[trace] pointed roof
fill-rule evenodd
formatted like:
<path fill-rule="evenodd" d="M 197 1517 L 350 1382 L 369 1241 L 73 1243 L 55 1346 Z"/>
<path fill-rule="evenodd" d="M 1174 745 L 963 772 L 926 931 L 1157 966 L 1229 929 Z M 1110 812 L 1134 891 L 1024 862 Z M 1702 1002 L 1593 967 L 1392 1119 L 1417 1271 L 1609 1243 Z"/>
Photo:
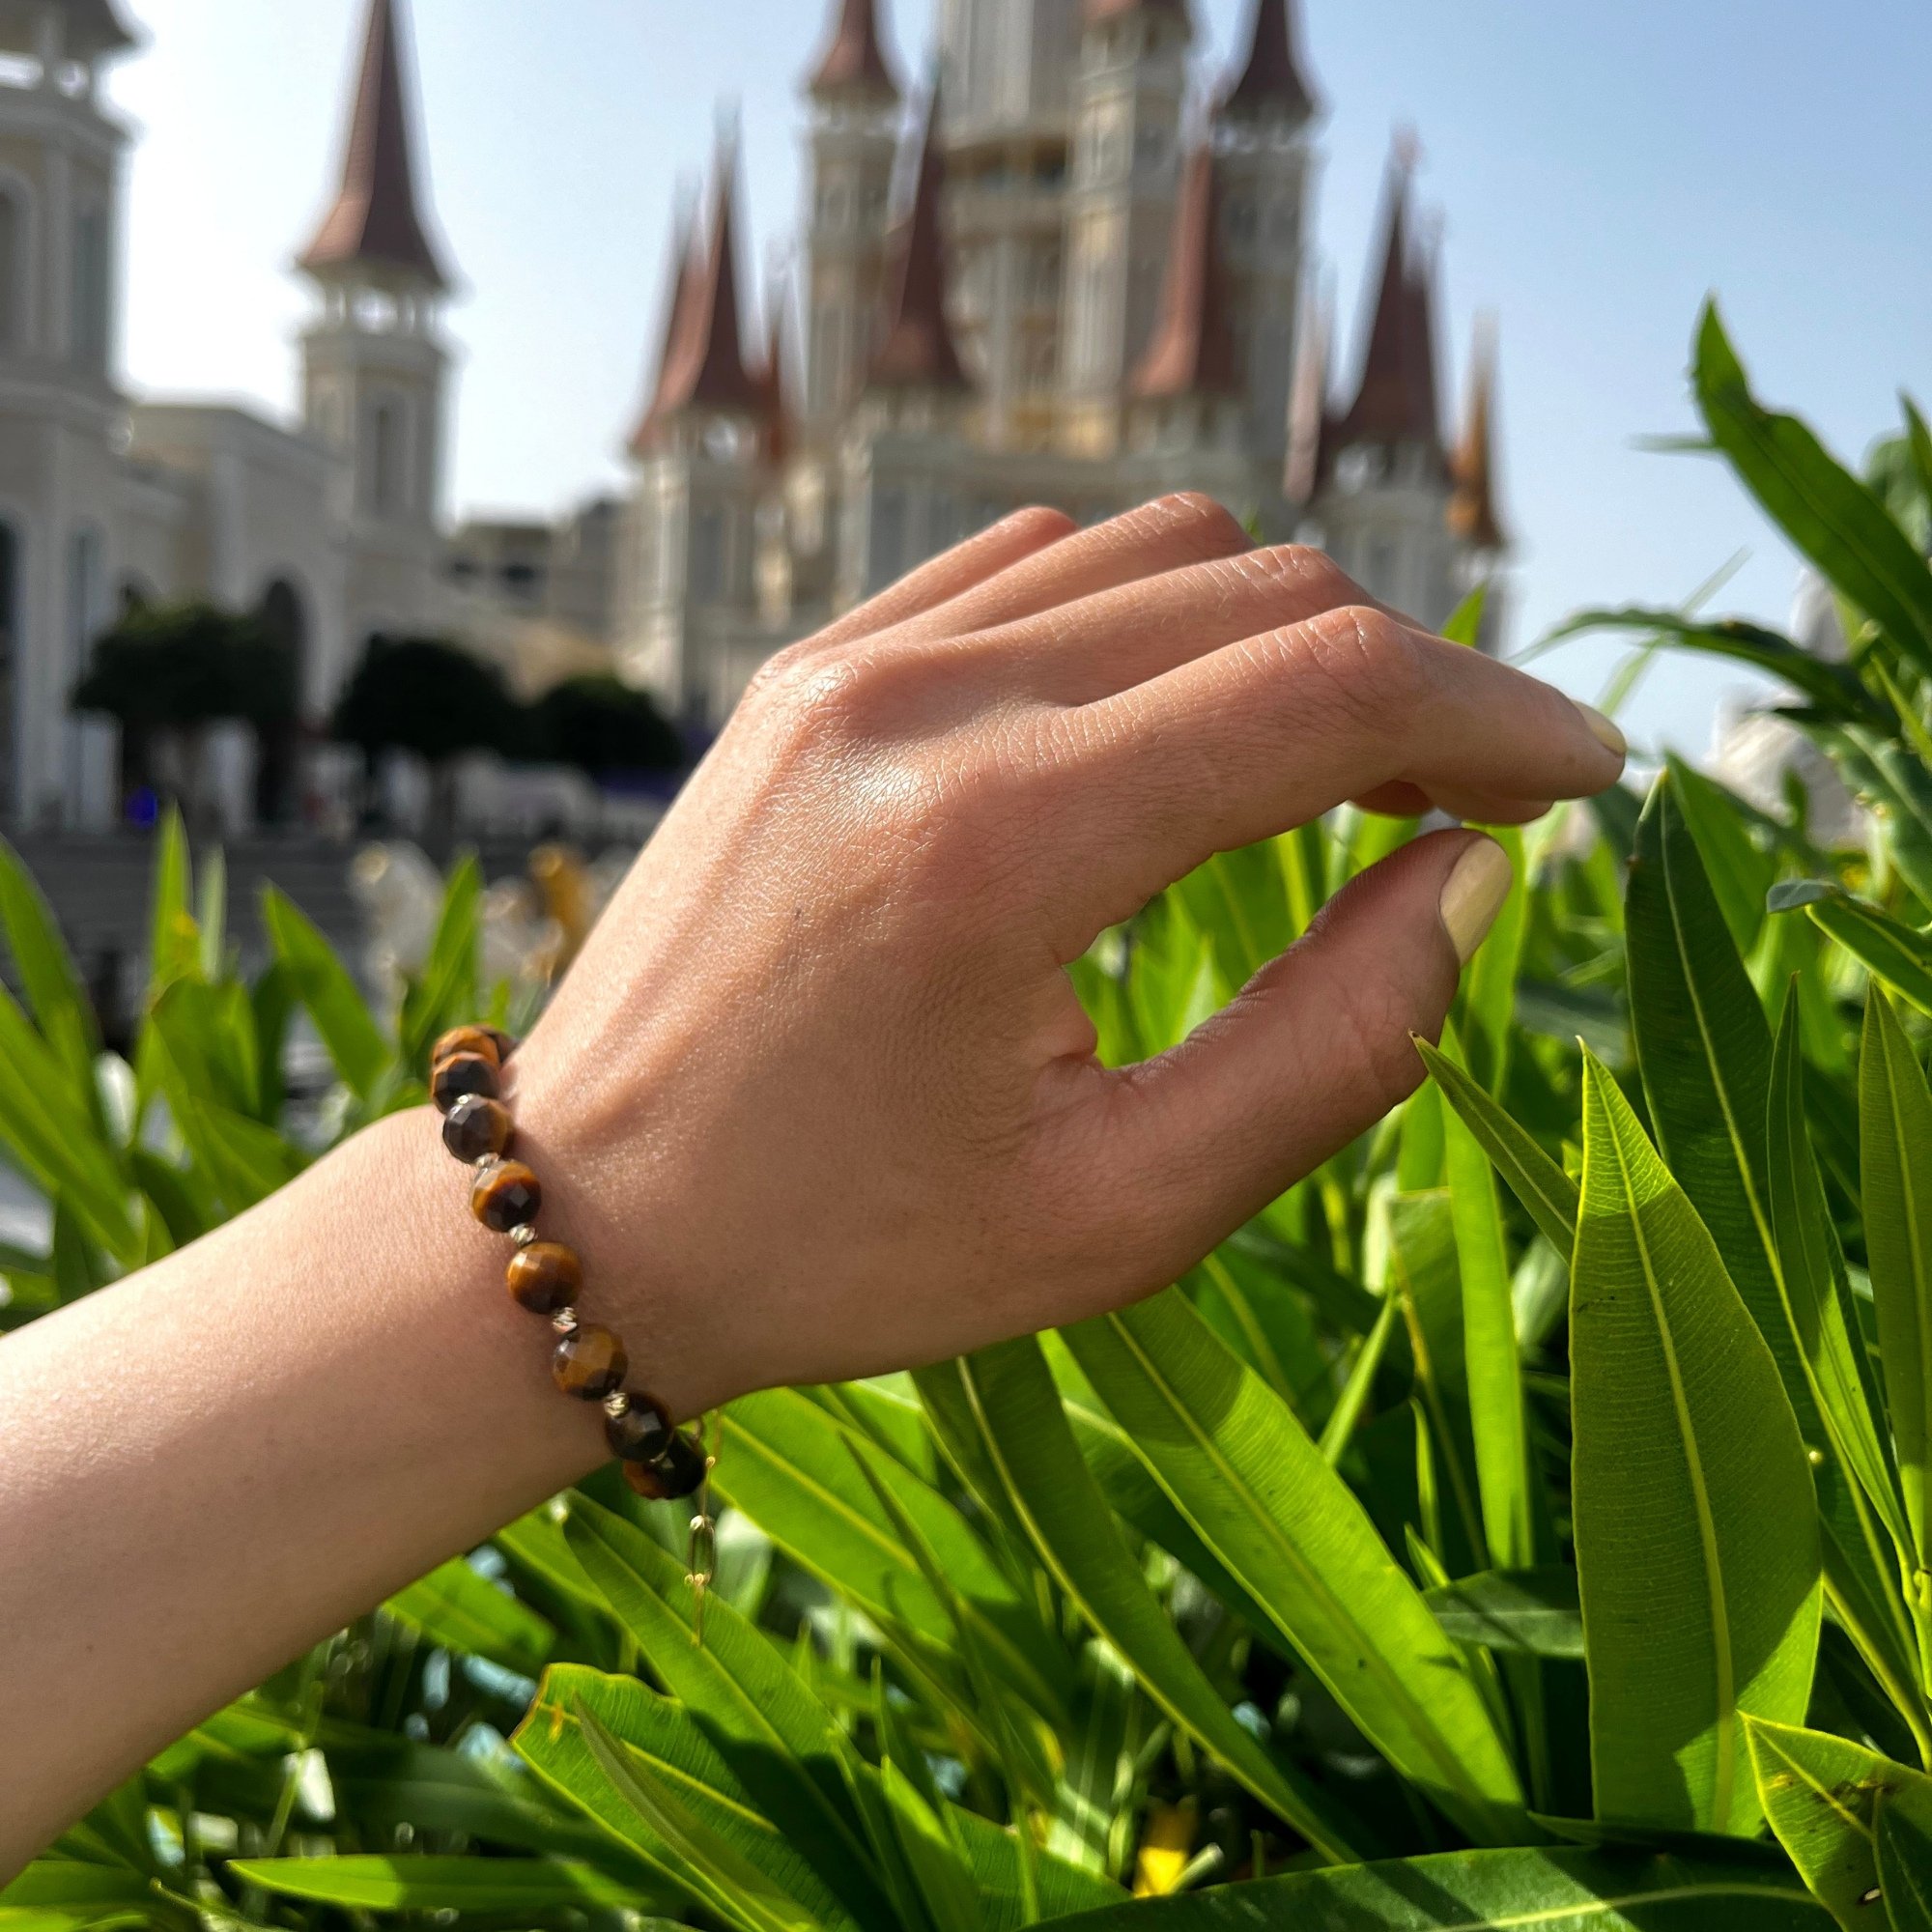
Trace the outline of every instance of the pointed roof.
<path fill-rule="evenodd" d="M 1327 469 L 1334 423 L 1329 405 L 1330 350 L 1333 328 L 1332 303 L 1325 298 L 1311 302 L 1303 327 L 1300 351 L 1290 399 L 1289 440 L 1284 478 L 1284 494 L 1292 503 L 1304 504 L 1313 499 Z"/>
<path fill-rule="evenodd" d="M 1248 56 L 1245 65 L 1223 98 L 1222 112 L 1259 117 L 1276 111 L 1296 122 L 1310 120 L 1319 105 L 1316 94 L 1302 72 L 1297 59 L 1293 16 L 1293 0 L 1256 0 Z"/>
<path fill-rule="evenodd" d="M 681 247 L 668 316 L 665 345 L 652 402 L 633 438 L 633 449 L 644 448 L 669 415 L 694 408 L 759 414 L 762 407 L 761 387 L 745 362 L 737 272 L 735 228 L 737 160 L 735 143 L 725 146 L 721 154 L 709 237 Z"/>
<path fill-rule="evenodd" d="M 1479 326 L 1473 349 L 1466 416 L 1463 431 L 1449 463 L 1454 486 L 1447 512 L 1448 526 L 1454 535 L 1478 551 L 1500 551 L 1509 548 L 1509 538 L 1496 509 L 1493 445 L 1495 361 L 1495 334 L 1492 323 Z"/>
<path fill-rule="evenodd" d="M 1387 193 L 1383 260 L 1356 393 L 1337 427 L 1336 442 L 1417 443 L 1439 452 L 1441 443 L 1436 393 L 1431 264 L 1418 269 L 1410 249 L 1408 205 L 1410 165 L 1406 156 L 1399 153 L 1392 166 Z"/>
<path fill-rule="evenodd" d="M 1239 392 L 1241 384 L 1220 241 L 1218 182 L 1210 144 L 1204 142 L 1190 155 L 1178 198 L 1158 316 L 1146 352 L 1131 380 L 1131 394 L 1140 399 Z"/>
<path fill-rule="evenodd" d="M 395 0 L 370 0 L 356 93 L 348 129 L 338 196 L 298 264 L 313 274 L 359 266 L 420 279 L 438 291 L 448 288 L 448 277 L 428 235 L 418 201 L 412 140 L 409 98 L 404 84 Z"/>
<path fill-rule="evenodd" d="M 897 100 L 901 91 L 887 59 L 878 24 L 876 0 L 838 0 L 838 11 L 833 22 L 830 40 L 807 85 L 809 94 L 819 96 L 852 93 Z"/>
<path fill-rule="evenodd" d="M 911 207 L 895 233 L 882 327 L 869 379 L 875 385 L 962 389 L 969 387 L 946 310 L 946 267 L 941 221 L 945 165 L 940 137 L 941 100 L 935 84 L 926 116 Z"/>
<path fill-rule="evenodd" d="M 786 387 L 786 360 L 790 294 L 788 277 L 781 272 L 774 274 L 768 296 L 769 311 L 765 361 L 759 377 L 766 429 L 768 453 L 774 462 L 781 461 L 788 451 L 790 440 L 789 400 Z"/>
<path fill-rule="evenodd" d="M 632 448 L 642 448 L 666 409 L 667 383 L 674 369 L 689 324 L 689 312 L 697 279 L 694 206 L 686 190 L 681 187 L 673 213 L 668 293 L 657 374 L 651 397 L 632 438 Z"/>

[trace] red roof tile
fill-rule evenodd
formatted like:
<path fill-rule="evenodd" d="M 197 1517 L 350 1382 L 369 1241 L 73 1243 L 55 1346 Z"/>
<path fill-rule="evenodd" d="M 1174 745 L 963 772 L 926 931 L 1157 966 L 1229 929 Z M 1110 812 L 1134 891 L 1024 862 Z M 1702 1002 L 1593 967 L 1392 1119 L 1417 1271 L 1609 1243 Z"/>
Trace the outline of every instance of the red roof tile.
<path fill-rule="evenodd" d="M 941 106 L 936 89 L 926 115 L 912 207 L 895 231 L 887 279 L 883 325 L 869 378 L 875 385 L 963 389 L 969 386 L 946 312 L 946 270 L 942 218 L 945 167 L 939 133 Z"/>
<path fill-rule="evenodd" d="M 1480 328 L 1473 348 L 1465 426 L 1449 463 L 1454 486 L 1446 517 L 1452 533 L 1480 551 L 1507 550 L 1510 540 L 1497 512 L 1492 443 L 1495 372 L 1495 343 L 1492 326 Z"/>
<path fill-rule="evenodd" d="M 1439 452 L 1441 442 L 1436 389 L 1431 268 L 1413 265 L 1408 236 L 1408 170 L 1400 159 L 1391 173 L 1387 203 L 1384 257 L 1356 395 L 1338 424 L 1335 440 L 1337 447 L 1353 442 L 1418 443 Z"/>
<path fill-rule="evenodd" d="M 1233 394 L 1240 389 L 1238 359 L 1229 314 L 1229 298 L 1219 235 L 1219 193 L 1211 148 L 1204 142 L 1189 158 L 1176 207 L 1159 314 L 1147 350 L 1132 378 L 1132 393 L 1143 400 L 1195 394 Z"/>
<path fill-rule="evenodd" d="M 1223 99 L 1223 111 L 1259 114 L 1274 109 L 1299 121 L 1311 118 L 1318 104 L 1315 93 L 1303 75 L 1296 57 L 1292 0 L 1256 0 L 1247 61 Z"/>
<path fill-rule="evenodd" d="M 357 266 L 400 271 L 440 290 L 448 287 L 448 277 L 428 236 L 417 200 L 408 99 L 403 80 L 394 0 L 371 0 L 355 98 L 348 130 L 341 185 L 337 198 L 298 263 L 311 273 Z"/>
<path fill-rule="evenodd" d="M 1192 31 L 1191 14 L 1186 0 L 1085 0 L 1084 22 L 1089 27 L 1106 24 L 1116 19 L 1122 18 L 1143 8 L 1167 14 L 1179 19 Z"/>
<path fill-rule="evenodd" d="M 813 95 L 848 92 L 867 93 L 896 100 L 900 91 L 886 55 L 879 29 L 875 0 L 839 0 L 839 11 L 833 23 L 832 36 L 807 85 Z"/>

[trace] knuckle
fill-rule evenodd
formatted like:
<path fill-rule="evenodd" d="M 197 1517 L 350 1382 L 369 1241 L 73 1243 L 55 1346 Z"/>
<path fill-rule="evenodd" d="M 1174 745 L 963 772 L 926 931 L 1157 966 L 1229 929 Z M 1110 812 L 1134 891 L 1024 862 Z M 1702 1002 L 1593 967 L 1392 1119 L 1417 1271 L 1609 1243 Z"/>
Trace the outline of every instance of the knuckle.
<path fill-rule="evenodd" d="M 1408 633 L 1397 620 L 1371 606 L 1350 605 L 1331 611 L 1284 634 L 1304 681 L 1316 687 L 1348 724 L 1383 729 L 1399 727 L 1421 700 L 1425 674 Z"/>
<path fill-rule="evenodd" d="M 1074 519 L 1062 510 L 1043 505 L 1029 505 L 1014 512 L 1003 521 L 1003 528 L 1021 539 L 1044 548 L 1077 532 L 1079 526 Z"/>
<path fill-rule="evenodd" d="M 1144 520 L 1163 532 L 1177 534 L 1204 558 L 1244 552 L 1252 547 L 1246 530 L 1225 506 L 1202 492 L 1180 492 L 1160 498 L 1130 515 L 1130 521 Z"/>
<path fill-rule="evenodd" d="M 1361 591 L 1323 552 L 1311 546 L 1292 544 L 1258 548 L 1237 558 L 1235 567 L 1256 581 L 1287 590 L 1301 598 L 1318 598 L 1323 606 L 1355 606 L 1363 600 Z"/>

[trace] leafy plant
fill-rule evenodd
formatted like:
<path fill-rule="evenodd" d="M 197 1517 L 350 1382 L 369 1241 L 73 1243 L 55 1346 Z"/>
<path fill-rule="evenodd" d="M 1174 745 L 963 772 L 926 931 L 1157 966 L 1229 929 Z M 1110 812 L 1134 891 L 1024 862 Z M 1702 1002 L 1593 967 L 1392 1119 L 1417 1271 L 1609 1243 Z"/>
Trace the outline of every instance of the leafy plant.
<path fill-rule="evenodd" d="M 1868 851 L 1835 855 L 1674 762 L 1643 805 L 1622 791 L 1504 838 L 1520 881 L 1412 1099 L 1151 1302 L 905 1378 L 748 1396 L 718 1418 L 722 1589 L 696 1646 L 674 1516 L 602 1476 L 432 1576 L 181 1742 L 0 1896 L 0 1924 L 361 1923 L 393 1913 L 465 1925 L 619 1925 L 641 1914 L 742 1931 L 985 1932 L 1056 1918 L 1082 1926 L 1580 1927 L 1792 1932 L 1924 1924 L 1932 1892 L 1932 1097 L 1921 1064 L 1932 1001 L 1932 585 L 1896 465 L 1881 497 L 1754 400 L 1713 315 L 1701 330 L 1696 389 L 1714 443 L 1836 588 L 1856 645 L 1850 666 L 1821 667 L 1771 633 L 1644 616 L 1650 631 L 1789 671 L 1795 712 L 1874 808 Z M 194 897 L 175 831 L 158 847 L 153 990 L 130 1063 L 102 1059 L 62 947 L 18 866 L 0 862 L 0 912 L 28 1005 L 0 1001 L 0 1144 L 53 1204 L 47 1251 L 4 1256 L 14 1322 L 137 1264 L 265 1193 L 337 1134 L 412 1096 L 423 1048 L 445 1019 L 505 1010 L 476 980 L 474 871 L 455 875 L 433 960 L 395 1014 L 377 1016 L 293 906 L 270 905 L 274 964 L 246 985 L 222 952 L 218 885 Z M 1211 863 L 1100 943 L 1075 972 L 1108 1057 L 1135 1061 L 1175 1043 L 1413 827 L 1351 812 Z M 327 1093 L 288 1091 L 286 1032 L 299 1010 L 330 1059 Z"/>

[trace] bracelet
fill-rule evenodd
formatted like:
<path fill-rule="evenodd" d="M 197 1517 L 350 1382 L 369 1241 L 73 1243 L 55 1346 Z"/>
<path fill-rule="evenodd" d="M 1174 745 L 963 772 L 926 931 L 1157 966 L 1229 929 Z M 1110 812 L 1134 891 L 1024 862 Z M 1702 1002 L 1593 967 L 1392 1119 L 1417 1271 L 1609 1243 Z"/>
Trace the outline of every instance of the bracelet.
<path fill-rule="evenodd" d="M 505 1273 L 509 1294 L 526 1311 L 548 1318 L 557 1338 L 552 1361 L 553 1379 L 562 1393 L 603 1406 L 605 1436 L 632 1490 L 648 1500 L 682 1499 L 703 1490 L 713 1463 L 700 1437 L 676 1428 L 664 1405 L 646 1390 L 624 1387 L 630 1365 L 623 1343 L 608 1328 L 581 1321 L 576 1307 L 583 1273 L 578 1253 L 563 1243 L 540 1238 L 535 1223 L 543 1201 L 540 1179 L 526 1163 L 508 1157 L 515 1127 L 502 1094 L 502 1074 L 517 1042 L 492 1026 L 467 1026 L 444 1035 L 432 1050 L 429 1092 L 441 1120 L 443 1145 L 454 1157 L 476 1170 L 469 1204 L 480 1223 L 516 1243 Z M 715 1527 L 702 1499 L 692 1520 L 688 1582 L 696 1597 L 697 1630 L 701 1634 L 703 1595 L 712 1580 Z"/>

